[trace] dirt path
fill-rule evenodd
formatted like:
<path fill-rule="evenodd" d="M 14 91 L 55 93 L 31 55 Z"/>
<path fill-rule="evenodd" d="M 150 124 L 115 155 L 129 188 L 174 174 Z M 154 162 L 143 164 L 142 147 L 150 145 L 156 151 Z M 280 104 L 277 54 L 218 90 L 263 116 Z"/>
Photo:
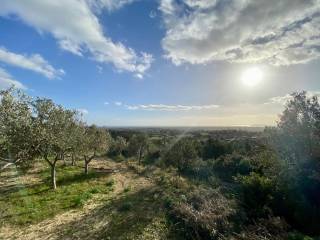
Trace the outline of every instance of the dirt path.
<path fill-rule="evenodd" d="M 58 215 L 52 218 L 33 225 L 19 228 L 8 226 L 0 228 L 0 239 L 21 239 L 25 240 L 38 239 L 164 239 L 161 228 L 164 224 L 158 214 L 150 217 L 148 211 L 155 211 L 152 208 L 154 201 L 153 197 L 155 189 L 153 183 L 129 170 L 125 164 L 117 163 L 110 161 L 103 161 L 103 163 L 95 162 L 92 167 L 98 168 L 101 167 L 113 169 L 112 177 L 115 181 L 114 190 L 108 194 L 95 194 L 93 198 L 88 201 L 83 208 L 71 210 Z M 133 211 L 123 213 L 119 211 L 119 206 L 128 201 L 133 204 Z M 1 187 L 14 187 L 13 182 L 18 179 L 12 178 L 7 184 L 3 182 Z M 124 189 L 130 187 L 130 193 L 124 193 Z M 137 224 L 133 229 L 129 226 Z M 149 207 L 143 201 L 150 203 Z M 144 225 L 142 231 L 140 225 Z M 131 229 L 130 231 L 126 233 L 127 229 Z"/>

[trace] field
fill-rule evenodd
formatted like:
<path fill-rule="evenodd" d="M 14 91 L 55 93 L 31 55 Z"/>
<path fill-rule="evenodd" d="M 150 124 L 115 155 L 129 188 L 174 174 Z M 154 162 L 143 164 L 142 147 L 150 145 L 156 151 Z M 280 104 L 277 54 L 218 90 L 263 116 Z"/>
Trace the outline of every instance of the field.
<path fill-rule="evenodd" d="M 93 162 L 93 168 L 88 176 L 82 175 L 83 169 L 79 167 L 61 167 L 58 173 L 58 180 L 59 188 L 55 191 L 51 190 L 46 183 L 49 170 L 41 166 L 26 175 L 20 176 L 13 168 L 1 174 L 1 193 L 0 198 L 1 222 L 0 239 L 7 239 L 171 239 L 177 239 L 171 231 L 171 227 L 166 218 L 166 212 L 160 195 L 161 191 L 153 181 L 137 174 L 124 163 L 117 163 L 109 159 L 100 159 Z"/>

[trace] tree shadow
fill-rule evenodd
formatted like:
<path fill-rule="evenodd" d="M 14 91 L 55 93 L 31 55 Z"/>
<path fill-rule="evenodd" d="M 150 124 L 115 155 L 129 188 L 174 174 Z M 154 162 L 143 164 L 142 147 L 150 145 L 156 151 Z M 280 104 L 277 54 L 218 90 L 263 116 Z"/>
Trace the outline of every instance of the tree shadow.
<path fill-rule="evenodd" d="M 54 229 L 53 232 L 59 233 L 58 239 L 137 239 L 144 232 L 150 230 L 154 234 L 161 235 L 160 239 L 178 239 L 176 238 L 171 238 L 174 234 L 170 229 L 169 224 L 166 219 L 166 213 L 161 196 L 161 190 L 156 187 L 151 187 L 135 192 L 122 193 L 119 198 L 107 201 L 104 205 L 93 210 L 88 214 L 84 216 L 80 219 L 63 226 L 58 226 L 59 229 Z M 157 230 L 157 234 L 153 232 Z"/>
<path fill-rule="evenodd" d="M 92 171 L 87 174 L 82 173 L 78 173 L 70 175 L 62 176 L 63 177 L 58 177 L 57 184 L 59 186 L 63 186 L 70 185 L 74 183 L 81 183 L 85 181 L 94 180 L 92 179 L 97 179 L 111 175 L 111 173 L 99 172 Z M 46 181 L 47 183 L 50 182 L 50 178 L 47 178 Z"/>

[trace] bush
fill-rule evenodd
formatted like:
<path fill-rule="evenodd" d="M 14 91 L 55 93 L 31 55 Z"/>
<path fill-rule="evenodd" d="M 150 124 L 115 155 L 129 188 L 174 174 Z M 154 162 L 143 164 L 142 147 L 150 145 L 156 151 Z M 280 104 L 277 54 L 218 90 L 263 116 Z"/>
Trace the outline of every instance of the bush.
<path fill-rule="evenodd" d="M 309 234 L 320 234 L 320 196 L 319 191 L 320 187 L 320 183 L 319 179 L 312 176 L 312 171 L 304 169 L 300 169 L 299 171 L 287 170 L 277 179 L 277 186 L 278 190 L 273 205 L 273 211 L 277 214 L 285 217 L 288 223 L 289 223 L 300 231 Z"/>
<path fill-rule="evenodd" d="M 112 180 L 107 181 L 106 184 L 107 187 L 113 187 L 115 183 L 114 179 L 110 179 Z"/>
<path fill-rule="evenodd" d="M 272 217 L 264 219 L 260 219 L 256 221 L 252 224 L 247 226 L 243 226 L 241 232 L 237 234 L 232 234 L 235 235 L 231 238 L 226 238 L 224 239 L 243 240 L 281 240 L 288 239 L 288 234 L 287 234 L 289 226 L 288 225 L 284 220 L 278 217 Z"/>
<path fill-rule="evenodd" d="M 187 138 L 183 138 L 178 141 L 170 148 L 162 153 L 162 160 L 165 164 L 167 166 L 172 166 L 177 168 L 179 173 L 180 174 L 185 172 L 191 169 L 192 163 L 194 159 L 198 158 L 198 142 L 193 139 L 189 137 Z"/>
<path fill-rule="evenodd" d="M 250 173 L 252 169 L 252 167 L 249 159 L 241 155 L 237 154 L 230 154 L 220 157 L 214 161 L 213 168 L 218 176 L 227 181 L 233 181 L 234 177 L 238 175 L 246 175 Z"/>
<path fill-rule="evenodd" d="M 128 186 L 124 188 L 123 192 L 126 193 L 130 192 L 131 191 L 131 187 L 129 186 Z"/>
<path fill-rule="evenodd" d="M 288 240 L 312 240 L 315 238 L 310 237 L 300 233 L 290 233 L 288 237 Z"/>
<path fill-rule="evenodd" d="M 121 212 L 123 212 L 131 210 L 133 207 L 133 203 L 131 202 L 125 202 L 117 209 Z"/>
<path fill-rule="evenodd" d="M 228 199 L 224 198 L 222 194 L 215 191 L 199 190 L 190 194 L 185 201 L 174 202 L 170 201 L 172 209 L 171 212 L 171 216 L 173 220 L 182 224 L 185 230 L 186 238 L 195 239 L 213 239 L 222 234 L 229 232 L 233 227 L 231 219 L 235 214 L 235 210 L 232 206 L 232 203 Z"/>
<path fill-rule="evenodd" d="M 230 154 L 232 151 L 230 144 L 229 144 L 226 142 L 221 141 L 213 139 L 210 139 L 204 143 L 203 146 L 202 151 L 202 155 L 203 159 L 210 159 L 214 158 L 215 159 L 227 154 Z"/>
<path fill-rule="evenodd" d="M 262 176 L 256 173 L 252 173 L 247 176 L 242 176 L 237 178 L 241 185 L 241 189 L 242 203 L 246 210 L 250 218 L 254 218 L 265 217 L 271 214 L 271 210 L 270 207 L 275 193 L 274 191 L 275 185 L 274 181 L 264 176 Z"/>
<path fill-rule="evenodd" d="M 158 149 L 151 149 L 146 155 L 144 161 L 144 163 L 149 164 L 154 164 L 160 157 L 160 150 Z"/>

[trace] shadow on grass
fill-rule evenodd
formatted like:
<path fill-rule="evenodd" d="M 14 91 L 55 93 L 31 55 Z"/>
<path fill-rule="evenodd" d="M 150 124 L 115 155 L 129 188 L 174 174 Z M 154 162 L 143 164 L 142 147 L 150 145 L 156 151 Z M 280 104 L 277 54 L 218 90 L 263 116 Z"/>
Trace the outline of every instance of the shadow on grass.
<path fill-rule="evenodd" d="M 12 182 L 12 184 L 5 186 L 0 187 L 0 192 L 1 196 L 0 199 L 8 197 L 13 198 L 17 198 L 22 196 L 18 193 L 28 188 L 28 194 L 21 194 L 25 197 L 28 196 L 37 195 L 45 192 L 51 190 L 51 179 L 49 174 L 50 170 L 48 169 L 41 172 L 43 176 L 42 182 L 38 183 L 26 183 Z M 80 171 L 76 172 L 72 172 L 70 173 L 62 167 L 61 169 L 58 169 L 57 176 L 57 186 L 67 186 L 76 183 L 81 183 L 87 181 L 93 180 L 108 176 L 112 173 L 98 172 L 91 171 L 86 175 Z M 0 180 L 2 181 L 3 179 L 1 176 Z"/>
<path fill-rule="evenodd" d="M 167 221 L 166 216 L 166 212 L 160 194 L 160 190 L 155 187 L 151 187 L 135 192 L 128 192 L 123 194 L 118 198 L 114 200 L 110 200 L 104 205 L 93 210 L 87 215 L 83 216 L 83 218 L 72 222 L 67 225 L 57 227 L 57 229 L 52 230 L 55 232 L 59 232 L 59 239 L 178 239 L 171 230 L 170 225 Z M 146 238 L 140 236 L 146 235 L 150 236 Z"/>
<path fill-rule="evenodd" d="M 90 180 L 97 179 L 110 175 L 110 173 L 105 173 L 89 172 L 88 174 L 80 173 L 78 173 L 70 175 L 66 175 L 59 177 L 58 176 L 57 185 L 60 186 L 64 186 L 69 185 L 75 183 L 79 183 Z M 50 182 L 50 178 L 46 180 Z"/>
<path fill-rule="evenodd" d="M 38 183 L 28 184 L 21 184 L 17 181 L 7 186 L 0 187 L 0 227 L 4 222 L 5 218 L 8 223 L 13 224 L 24 225 L 38 222 L 70 209 L 80 207 L 96 193 L 108 194 L 111 188 L 107 186 L 104 177 L 107 179 L 110 174 L 104 173 L 99 173 L 91 172 L 87 175 L 84 174 L 81 169 L 74 167 L 60 167 L 57 173 L 58 177 L 57 183 L 58 187 L 55 191 L 50 188 L 50 169 L 39 172 L 40 178 L 45 179 L 45 180 Z"/>

